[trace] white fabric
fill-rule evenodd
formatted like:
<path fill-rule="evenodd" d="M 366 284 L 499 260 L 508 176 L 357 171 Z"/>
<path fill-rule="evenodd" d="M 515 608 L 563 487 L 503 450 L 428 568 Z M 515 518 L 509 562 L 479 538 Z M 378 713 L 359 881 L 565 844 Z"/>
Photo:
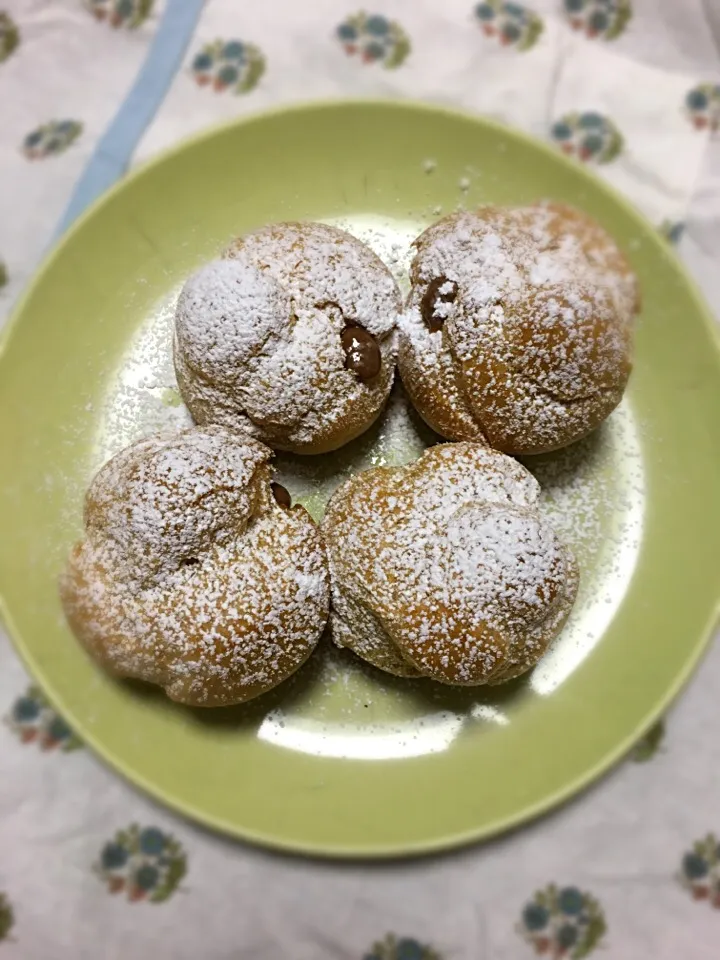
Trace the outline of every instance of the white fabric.
<path fill-rule="evenodd" d="M 667 722 L 668 734 L 654 759 L 641 765 L 626 761 L 599 785 L 555 813 L 509 837 L 450 856 L 405 864 L 343 866 L 283 858 L 217 838 L 159 809 L 102 767 L 86 750 L 41 752 L 34 743 L 22 745 L 9 725 L 0 725 L 0 888 L 14 908 L 14 923 L 0 953 L 14 960 L 112 960 L 122 958 L 189 960 L 360 958 L 390 932 L 432 945 L 445 960 L 521 960 L 534 954 L 516 930 L 523 907 L 537 890 L 552 882 L 590 892 L 601 903 L 608 928 L 597 954 L 613 960 L 709 960 L 718 956 L 718 914 L 707 900 L 694 901 L 676 880 L 683 855 L 697 839 L 720 827 L 720 739 L 716 734 L 720 655 L 716 645 Z M 404 64 L 394 71 L 347 56 L 333 34 L 338 23 L 358 10 L 354 0 L 265 0 L 261 3 L 207 0 L 182 68 L 136 153 L 138 161 L 215 122 L 299 99 L 370 95 L 432 100 L 489 114 L 546 138 L 553 122 L 569 112 L 590 110 L 609 115 L 625 138 L 625 151 L 598 172 L 640 206 L 653 221 L 687 221 L 680 249 L 716 311 L 720 309 L 720 147 L 706 130 L 695 130 L 684 112 L 685 95 L 695 84 L 720 80 L 720 1 L 634 0 L 634 17 L 618 40 L 588 39 L 568 27 L 560 1 L 535 0 L 534 8 L 546 21 L 538 44 L 524 54 L 482 35 L 468 0 L 378 0 L 371 10 L 403 24 L 413 48 Z M 21 45 L 0 67 L 0 257 L 7 265 L 9 284 L 0 291 L 0 312 L 5 312 L 32 272 L 98 139 L 114 114 L 142 63 L 162 13 L 161 4 L 136 32 L 94 20 L 78 0 L 11 0 L 8 11 L 21 28 Z M 92 869 L 106 841 L 131 822 L 156 826 L 177 838 L 187 853 L 188 871 L 178 890 L 158 906 L 111 895 Z M 200 47 L 218 38 L 246 40 L 263 49 L 268 69 L 256 88 L 247 94 L 216 93 L 193 82 L 189 68 Z M 30 162 L 19 149 L 28 131 L 51 118 L 83 121 L 83 135 L 63 154 Z M 7 714 L 29 683 L 6 639 L 0 636 L 0 713 Z"/>

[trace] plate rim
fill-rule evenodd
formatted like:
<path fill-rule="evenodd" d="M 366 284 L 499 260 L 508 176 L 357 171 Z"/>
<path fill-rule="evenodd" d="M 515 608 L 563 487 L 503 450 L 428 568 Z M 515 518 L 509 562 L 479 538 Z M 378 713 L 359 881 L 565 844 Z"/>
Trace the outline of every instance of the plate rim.
<path fill-rule="evenodd" d="M 147 172 L 189 148 L 226 131 L 283 115 L 322 110 L 330 110 L 350 106 L 379 109 L 397 109 L 437 114 L 487 127 L 497 134 L 513 139 L 533 149 L 540 150 L 549 158 L 604 191 L 633 218 L 653 227 L 646 215 L 618 190 L 585 165 L 579 163 L 539 137 L 482 114 L 421 100 L 396 98 L 359 97 L 355 98 L 322 98 L 273 107 L 213 124 L 161 150 L 154 156 L 140 162 L 88 205 L 61 237 L 56 240 L 42 257 L 0 332 L 0 364 L 22 314 L 47 269 L 65 247 L 90 219 L 129 185 Z M 720 358 L 720 324 L 716 322 L 699 285 L 672 247 L 657 236 L 657 244 L 672 256 L 697 305 Z"/>
<path fill-rule="evenodd" d="M 178 800 L 128 766 L 97 738 L 90 727 L 73 725 L 73 711 L 66 708 L 46 680 L 20 636 L 4 599 L 0 595 L 0 619 L 21 661 L 41 686 L 51 706 L 64 717 L 83 742 L 113 775 L 120 776 L 143 796 L 180 816 L 192 826 L 258 849 L 296 857 L 308 857 L 320 861 L 366 861 L 415 860 L 459 853 L 462 849 L 470 849 L 535 822 L 581 797 L 596 783 L 609 774 L 634 746 L 665 714 L 692 677 L 707 653 L 715 630 L 720 626 L 720 602 L 716 602 L 706 625 L 672 684 L 638 725 L 611 751 L 606 752 L 597 762 L 561 788 L 513 814 L 498 818 L 483 826 L 412 843 L 383 843 L 373 846 L 354 844 L 335 844 L 331 847 L 316 843 L 285 839 L 248 827 L 240 828 L 191 805 Z"/>
<path fill-rule="evenodd" d="M 697 669 L 720 623 L 720 592 L 714 602 L 708 621 L 687 652 L 682 669 L 644 717 L 617 745 L 561 788 L 520 810 L 479 827 L 415 842 L 382 842 L 367 846 L 356 843 L 326 845 L 276 836 L 253 828 L 237 826 L 175 798 L 131 768 L 96 737 L 91 727 L 74 724 L 82 740 L 107 768 L 147 796 L 201 829 L 208 829 L 227 838 L 278 853 L 304 856 L 326 861 L 379 861 L 435 856 L 480 843 L 535 820 L 578 797 L 616 765 L 654 724 L 663 716 Z M 713 344 L 716 361 L 720 372 L 720 329 L 698 285 L 676 252 L 662 239 L 646 216 L 616 189 L 591 170 L 568 157 L 547 142 L 479 113 L 411 99 L 361 97 L 312 100 L 274 107 L 212 125 L 168 147 L 139 164 L 88 206 L 56 243 L 46 252 L 14 307 L 0 335 L 0 376 L 7 359 L 7 349 L 37 288 L 43 283 L 45 274 L 85 224 L 137 179 L 187 150 L 224 132 L 285 115 L 351 107 L 408 111 L 440 116 L 480 125 L 496 135 L 541 152 L 603 192 L 637 222 L 665 256 L 670 256 Z M 73 725 L 73 709 L 64 706 L 17 628 L 0 586 L 0 618 L 20 660 L 41 686 L 51 705 Z"/>

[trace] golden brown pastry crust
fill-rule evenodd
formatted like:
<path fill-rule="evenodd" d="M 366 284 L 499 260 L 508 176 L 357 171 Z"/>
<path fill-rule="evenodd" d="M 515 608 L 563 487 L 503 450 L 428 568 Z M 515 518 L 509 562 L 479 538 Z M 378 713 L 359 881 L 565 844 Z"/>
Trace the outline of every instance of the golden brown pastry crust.
<path fill-rule="evenodd" d="M 532 668 L 567 620 L 576 595 L 579 573 L 573 556 L 538 513 L 539 486 L 530 473 L 516 461 L 492 449 L 471 442 L 434 446 L 415 462 L 403 468 L 379 468 L 353 476 L 331 498 L 322 527 L 328 550 L 332 588 L 331 629 L 334 640 L 379 668 L 399 676 L 425 676 L 447 684 L 472 685 L 503 682 Z"/>
<path fill-rule="evenodd" d="M 145 680 L 162 686 L 172 699 L 194 706 L 227 705 L 246 701 L 274 687 L 297 670 L 314 649 L 328 619 L 329 585 L 325 550 L 318 530 L 302 507 L 282 508 L 271 494 L 269 465 L 271 450 L 224 427 L 193 428 L 171 438 L 150 437 L 122 451 L 102 468 L 90 485 L 85 502 L 85 537 L 72 551 L 59 586 L 69 625 L 94 659 L 114 675 Z"/>
<path fill-rule="evenodd" d="M 415 241 L 416 254 L 411 269 L 411 291 L 399 335 L 399 371 L 415 408 L 432 428 L 449 439 L 483 441 L 508 454 L 536 454 L 568 445 L 595 429 L 620 402 L 631 370 L 632 322 L 639 307 L 637 284 L 627 261 L 606 232 L 583 213 L 560 204 L 541 204 L 525 208 L 485 207 L 473 213 L 455 213 L 436 222 Z"/>
<path fill-rule="evenodd" d="M 188 280 L 177 303 L 174 359 L 180 392 L 197 423 L 217 422 L 243 431 L 276 449 L 313 455 L 337 449 L 367 430 L 378 417 L 388 397 L 395 373 L 395 326 L 401 307 L 400 293 L 390 272 L 368 247 L 345 232 L 324 224 L 287 222 L 272 225 L 235 241 L 225 253 L 226 259 L 209 264 Z M 365 380 L 347 366 L 342 336 L 348 326 L 361 328 L 369 333 L 379 349 L 381 363 L 379 373 Z"/>

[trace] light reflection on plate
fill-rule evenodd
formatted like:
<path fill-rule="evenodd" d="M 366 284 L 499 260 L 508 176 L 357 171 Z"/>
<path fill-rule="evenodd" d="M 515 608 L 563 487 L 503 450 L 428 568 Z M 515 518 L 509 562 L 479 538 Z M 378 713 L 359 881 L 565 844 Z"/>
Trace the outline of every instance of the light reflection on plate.
<path fill-rule="evenodd" d="M 581 584 L 577 602 L 563 632 L 530 675 L 530 686 L 537 694 L 546 695 L 558 688 L 582 663 L 604 634 L 618 609 L 628 589 L 639 554 L 644 517 L 645 485 L 637 426 L 627 403 L 623 402 L 604 427 L 597 466 L 593 468 L 586 459 L 577 465 L 573 484 L 554 499 L 552 483 L 540 466 L 533 469 L 543 488 L 543 503 L 547 517 L 569 541 L 577 553 L 581 570 Z M 586 517 L 578 522 L 578 515 L 592 509 L 609 514 L 594 533 Z M 557 464 L 561 451 L 552 463 Z M 564 524 L 560 519 L 561 512 L 565 518 Z"/>
<path fill-rule="evenodd" d="M 257 734 L 259 739 L 293 750 L 318 756 L 364 760 L 386 760 L 415 757 L 445 751 L 455 739 L 465 721 L 461 716 L 447 712 L 429 714 L 418 720 L 395 724 L 387 728 L 338 723 L 330 725 L 311 718 L 299 717 L 290 718 L 282 711 L 271 711 L 262 722 Z"/>
<path fill-rule="evenodd" d="M 393 723 L 386 726 L 372 724 L 328 723 L 311 718 L 292 716 L 279 709 L 269 711 L 256 733 L 259 739 L 289 749 L 317 756 L 375 761 L 408 758 L 442 752 L 450 746 L 471 718 L 505 725 L 510 722 L 505 714 L 490 705 L 476 704 L 469 711 L 467 716 L 445 711 L 428 714 L 410 721 Z"/>

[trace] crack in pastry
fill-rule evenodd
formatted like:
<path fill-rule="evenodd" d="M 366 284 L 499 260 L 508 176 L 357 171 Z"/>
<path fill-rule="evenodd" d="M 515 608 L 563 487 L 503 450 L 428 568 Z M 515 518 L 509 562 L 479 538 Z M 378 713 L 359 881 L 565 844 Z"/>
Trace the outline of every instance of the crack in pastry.
<path fill-rule="evenodd" d="M 399 676 L 424 676 L 446 684 L 467 685 L 495 684 L 517 676 L 534 666 L 565 623 L 574 602 L 578 585 L 578 567 L 572 554 L 538 513 L 539 484 L 523 466 L 501 453 L 476 443 L 456 443 L 431 447 L 416 462 L 400 468 L 376 468 L 348 479 L 331 498 L 322 526 L 328 550 L 332 590 L 330 626 L 334 641 L 381 669 Z"/>
<path fill-rule="evenodd" d="M 329 604 L 329 582 L 325 548 L 318 530 L 302 507 L 291 507 L 289 493 L 270 479 L 271 449 L 223 426 L 194 427 L 170 438 L 150 437 L 123 450 L 98 471 L 85 496 L 85 538 L 73 548 L 60 582 L 61 598 L 68 622 L 79 640 L 97 662 L 117 677 L 132 677 L 160 685 L 172 699 L 194 706 L 218 706 L 243 702 L 269 690 L 295 672 L 312 653 L 325 627 Z"/>
<path fill-rule="evenodd" d="M 234 242 L 221 260 L 206 265 L 189 279 L 181 292 L 176 311 L 174 358 L 180 392 L 197 423 L 219 422 L 243 431 L 277 449 L 308 454 L 327 452 L 342 446 L 368 429 L 381 413 L 393 383 L 395 364 L 395 327 L 401 307 L 400 293 L 391 273 L 369 248 L 347 233 L 323 224 L 280 223 L 254 232 Z M 356 330 L 350 345 L 343 346 L 343 330 Z"/>
<path fill-rule="evenodd" d="M 413 404 L 428 424 L 447 439 L 485 441 L 508 454 L 533 454 L 552 450 L 576 441 L 595 429 L 619 403 L 631 372 L 632 322 L 639 308 L 638 286 L 625 258 L 607 234 L 586 215 L 559 204 L 541 204 L 524 208 L 488 207 L 447 216 L 426 230 L 415 242 L 416 253 L 411 269 L 411 293 L 399 328 L 399 371 Z"/>

